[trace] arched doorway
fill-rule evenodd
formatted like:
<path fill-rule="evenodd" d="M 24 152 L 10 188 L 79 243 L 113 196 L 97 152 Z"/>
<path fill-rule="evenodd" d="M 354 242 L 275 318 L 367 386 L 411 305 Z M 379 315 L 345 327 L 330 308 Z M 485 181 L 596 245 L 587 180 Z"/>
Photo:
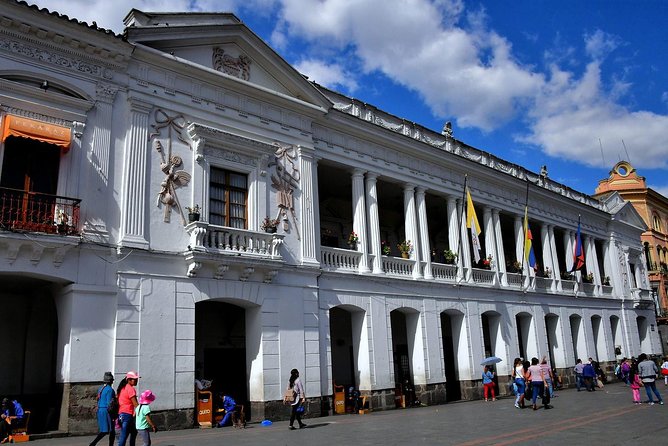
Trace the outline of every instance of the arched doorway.
<path fill-rule="evenodd" d="M 416 348 L 416 343 L 418 334 L 419 314 L 416 310 L 406 308 L 391 310 L 390 317 L 392 340 L 395 385 L 396 393 L 399 397 L 403 396 L 402 404 L 406 406 L 413 405 L 418 400 L 415 391 L 415 383 L 414 374 L 416 371 L 415 363 L 422 359 L 420 349 Z M 417 366 L 422 370 L 425 368 Z"/>
<path fill-rule="evenodd" d="M 612 336 L 612 341 L 614 348 L 615 358 L 618 360 L 628 355 L 624 350 L 622 343 L 622 337 L 620 320 L 618 316 L 610 316 L 610 324 Z"/>
<path fill-rule="evenodd" d="M 361 372 L 359 364 L 361 351 L 360 343 L 363 328 L 364 312 L 353 307 L 345 306 L 330 308 L 330 332 L 331 346 L 332 380 L 337 385 L 343 385 L 347 390 L 350 386 L 357 388 L 361 385 Z"/>
<path fill-rule="evenodd" d="M 519 355 L 526 360 L 538 356 L 537 346 L 535 341 L 535 337 L 531 335 L 534 331 L 533 326 L 533 316 L 529 313 L 523 312 L 517 314 L 515 318 L 516 320 L 518 347 Z"/>
<path fill-rule="evenodd" d="M 195 309 L 195 377 L 212 381 L 211 390 L 214 396 L 214 412 L 216 407 L 217 396 L 223 393 L 233 397 L 237 403 L 245 405 L 246 417 L 250 420 L 249 388 L 247 350 L 247 313 L 245 308 L 230 303 L 213 300 L 197 302 Z"/>
<path fill-rule="evenodd" d="M 652 351 L 651 346 L 649 330 L 649 324 L 647 319 L 643 316 L 638 316 L 636 320 L 639 339 L 640 353 L 647 353 Z"/>
<path fill-rule="evenodd" d="M 602 322 L 601 316 L 595 315 L 591 317 L 592 331 L 593 338 L 595 351 L 594 352 L 594 358 L 596 361 L 607 360 L 606 347 L 604 335 L 602 326 Z"/>
<path fill-rule="evenodd" d="M 0 294 L 0 305 L 2 317 L 6 330 L 2 350 L 2 365 L 0 369 L 0 396 L 19 400 L 25 409 L 31 410 L 30 431 L 36 433 L 58 430 L 60 410 L 62 402 L 63 384 L 56 382 L 57 362 L 58 319 L 56 306 L 53 295 L 54 283 L 34 278 L 3 276 Z"/>
<path fill-rule="evenodd" d="M 460 379 L 460 359 L 462 364 L 468 364 L 469 360 L 466 345 L 466 338 L 464 318 L 464 314 L 457 311 L 447 311 L 441 313 L 441 326 L 446 385 L 446 402 L 461 400 L 462 394 Z"/>
<path fill-rule="evenodd" d="M 549 359 L 552 367 L 558 367 L 562 368 L 566 366 L 565 350 L 559 335 L 561 332 L 559 315 L 553 314 L 547 314 L 545 317 L 545 323 L 547 338 Z"/>
<path fill-rule="evenodd" d="M 571 315 L 569 318 L 571 329 L 571 334 L 573 346 L 573 350 L 574 354 L 573 363 L 578 359 L 582 359 L 584 363 L 588 357 L 587 355 L 586 342 L 584 334 L 584 329 L 581 316 L 577 315 Z"/>

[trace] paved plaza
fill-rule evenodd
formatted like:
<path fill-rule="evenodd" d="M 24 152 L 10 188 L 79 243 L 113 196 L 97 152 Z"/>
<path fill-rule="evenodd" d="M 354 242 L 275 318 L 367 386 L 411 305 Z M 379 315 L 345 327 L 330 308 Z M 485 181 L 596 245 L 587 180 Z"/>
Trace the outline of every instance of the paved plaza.
<path fill-rule="evenodd" d="M 511 398 L 502 398 L 494 402 L 465 401 L 436 406 L 378 412 L 362 415 L 343 415 L 306 419 L 308 427 L 301 430 L 289 431 L 287 421 L 276 422 L 267 427 L 252 422 L 245 430 L 236 430 L 231 427 L 221 429 L 162 431 L 152 435 L 153 446 L 226 445 L 347 445 L 458 445 L 462 446 L 530 444 L 539 445 L 601 445 L 664 444 L 668 439 L 668 405 L 633 405 L 631 390 L 623 384 L 615 383 L 594 392 L 578 391 L 574 389 L 561 390 L 552 401 L 553 410 L 515 409 Z M 64 446 L 87 446 L 94 436 L 37 440 L 35 445 Z M 664 398 L 668 397 L 668 388 L 658 381 L 658 387 Z M 646 399 L 645 391 L 641 388 L 641 396 Z M 108 445 L 103 439 L 98 445 Z"/>

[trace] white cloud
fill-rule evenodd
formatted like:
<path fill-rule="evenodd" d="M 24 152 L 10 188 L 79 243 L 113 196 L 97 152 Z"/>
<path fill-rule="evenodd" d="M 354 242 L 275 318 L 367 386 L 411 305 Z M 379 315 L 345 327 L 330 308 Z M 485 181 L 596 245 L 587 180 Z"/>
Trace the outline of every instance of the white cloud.
<path fill-rule="evenodd" d="M 349 93 L 353 93 L 359 87 L 355 81 L 354 77 L 344 71 L 343 67 L 317 60 L 303 60 L 295 65 L 295 68 L 301 73 L 307 76 L 312 80 L 328 88 L 341 90 L 341 87 Z"/>
<path fill-rule="evenodd" d="M 229 12 L 236 10 L 240 0 L 119 0 L 112 1 L 105 0 L 27 0 L 41 8 L 47 8 L 52 12 L 56 12 L 89 24 L 96 22 L 98 26 L 119 33 L 123 31 L 123 19 L 132 8 L 150 12 L 217 11 Z"/>

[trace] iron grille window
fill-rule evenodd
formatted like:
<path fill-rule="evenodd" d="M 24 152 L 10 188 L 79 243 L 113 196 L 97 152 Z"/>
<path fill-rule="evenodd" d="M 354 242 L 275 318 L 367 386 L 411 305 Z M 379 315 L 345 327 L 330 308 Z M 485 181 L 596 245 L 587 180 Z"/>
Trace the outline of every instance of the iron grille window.
<path fill-rule="evenodd" d="M 211 167 L 210 184 L 209 223 L 216 225 L 243 229 L 247 229 L 247 207 L 248 181 L 246 175 L 231 171 L 214 167 Z"/>

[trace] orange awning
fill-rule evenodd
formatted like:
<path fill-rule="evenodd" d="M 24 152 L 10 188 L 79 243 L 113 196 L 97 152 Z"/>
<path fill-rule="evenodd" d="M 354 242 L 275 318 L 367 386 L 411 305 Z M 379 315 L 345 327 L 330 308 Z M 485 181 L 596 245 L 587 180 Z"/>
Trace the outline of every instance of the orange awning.
<path fill-rule="evenodd" d="M 4 142 L 8 136 L 14 136 L 35 139 L 47 143 L 57 145 L 65 152 L 69 151 L 71 140 L 71 128 L 60 126 L 14 115 L 5 115 L 2 129 L 2 141 Z"/>

